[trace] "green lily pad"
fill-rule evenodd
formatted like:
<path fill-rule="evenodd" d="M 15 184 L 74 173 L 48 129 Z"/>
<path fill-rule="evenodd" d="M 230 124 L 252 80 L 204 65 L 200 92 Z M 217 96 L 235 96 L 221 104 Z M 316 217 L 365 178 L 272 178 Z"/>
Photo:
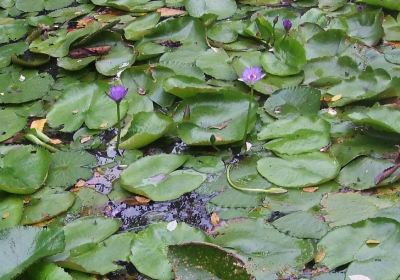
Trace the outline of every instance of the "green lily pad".
<path fill-rule="evenodd" d="M 173 245 L 177 245 L 195 241 L 201 242 L 206 241 L 206 237 L 204 233 L 183 223 L 173 224 L 173 228 L 166 223 L 157 223 L 150 226 L 137 234 L 133 240 L 132 244 L 130 260 L 138 270 L 140 272 L 154 279 L 163 279 L 167 280 L 175 278 L 172 270 L 173 265 L 168 258 L 168 246 Z"/>
<path fill-rule="evenodd" d="M 297 40 L 290 38 L 286 38 L 276 42 L 274 46 L 274 53 L 264 53 L 261 57 L 261 62 L 264 69 L 267 73 L 279 76 L 286 76 L 293 75 L 297 74 L 302 71 L 306 63 L 306 59 L 305 50 L 301 44 Z"/>
<path fill-rule="evenodd" d="M 177 198 L 183 194 L 191 191 L 197 188 L 205 181 L 206 177 L 204 174 L 191 170 L 175 170 L 186 162 L 187 158 L 186 156 L 182 156 L 169 154 L 158 154 L 160 155 L 151 156 L 143 158 L 131 164 L 121 175 L 121 186 L 128 191 L 145 196 L 155 201 L 163 201 Z"/>
<path fill-rule="evenodd" d="M 188 243 L 180 245 L 173 245 L 168 247 L 168 255 L 170 259 L 172 258 L 173 269 L 176 277 L 184 279 L 226 279 L 249 280 L 253 277 L 247 272 L 243 262 L 239 256 L 225 250 L 221 247 L 211 244 L 197 242 L 199 243 Z"/>
<path fill-rule="evenodd" d="M 367 3 L 365 4 L 375 5 L 381 7 L 383 7 L 389 9 L 400 11 L 400 7 L 398 6 L 398 2 L 395 0 L 358 0 L 358 2 Z"/>
<path fill-rule="evenodd" d="M 382 25 L 384 29 L 384 34 L 385 32 L 384 39 L 387 41 L 396 41 L 400 40 L 400 24 L 399 17 L 398 15 L 397 19 L 393 18 L 391 15 L 387 15 L 384 19 Z"/>
<path fill-rule="evenodd" d="M 115 102 L 110 99 L 107 95 L 109 87 L 106 83 L 102 82 L 95 83 L 83 83 L 75 85 L 68 89 L 64 94 L 53 106 L 46 116 L 51 127 L 62 127 L 61 131 L 70 132 L 78 130 L 84 122 L 89 129 L 106 129 L 114 126 L 117 122 L 117 110 Z M 125 115 L 127 108 L 127 104 L 123 101 L 121 104 L 121 118 Z"/>
<path fill-rule="evenodd" d="M 320 108 L 320 97 L 321 95 L 319 90 L 303 87 L 295 87 L 291 88 L 287 88 L 279 90 L 273 93 L 271 97 L 267 99 L 264 105 L 264 109 L 271 115 L 277 118 L 300 114 L 301 115 L 316 115 Z"/>
<path fill-rule="evenodd" d="M 70 274 L 66 272 L 60 267 L 55 264 L 51 263 L 44 262 L 40 262 L 33 265 L 20 277 L 24 277 L 28 278 L 32 280 L 41 280 L 45 279 L 50 280 L 76 280 Z"/>
<path fill-rule="evenodd" d="M 50 167 L 49 174 L 47 182 L 47 186 L 54 187 L 68 187 L 76 183 L 77 180 L 80 179 L 86 180 L 90 178 L 93 174 L 92 169 L 96 163 L 96 157 L 86 152 L 80 151 L 59 151 L 52 155 L 52 161 Z"/>
<path fill-rule="evenodd" d="M 43 9 L 49 10 L 53 10 L 61 8 L 68 6 L 74 2 L 73 0 L 35 0 L 35 2 L 34 2 L 27 0 L 16 0 L 15 4 L 17 9 L 18 9 L 25 12 L 35 12 L 45 10 Z"/>
<path fill-rule="evenodd" d="M 21 39 L 28 32 L 29 28 L 28 23 L 23 19 L 18 19 L 2 17 L 1 19 L 0 17 L 0 28 L 1 32 L 0 39 L 0 43 L 7 43 L 10 41 L 15 41 Z"/>
<path fill-rule="evenodd" d="M 77 251 L 67 259 L 59 263 L 63 267 L 83 272 L 103 275 L 120 269 L 123 267 L 116 262 L 127 262 L 130 255 L 130 248 L 133 237 L 134 239 L 134 234 L 129 232 L 124 233 L 113 235 L 101 243 L 96 244 L 92 247 L 84 248 L 81 252 Z"/>
<path fill-rule="evenodd" d="M 59 29 L 50 33 L 49 39 L 43 40 L 40 37 L 34 40 L 30 45 L 29 49 L 33 52 L 43 53 L 55 57 L 63 57 L 68 55 L 70 47 L 77 40 L 89 35 L 93 34 L 101 29 L 102 25 L 97 21 L 93 21 L 84 28 L 79 29 L 69 32 L 65 29 Z"/>
<path fill-rule="evenodd" d="M 266 223 L 261 219 L 254 220 L 250 219 L 243 219 L 230 222 L 212 232 L 215 237 L 210 241 L 220 246 L 232 249 L 240 256 L 242 256 L 248 270 L 251 273 L 258 279 L 274 279 L 279 271 L 289 266 L 293 266 L 301 268 L 313 257 L 314 251 L 313 244 L 309 241 L 290 237 L 280 232 L 270 225 Z"/>
<path fill-rule="evenodd" d="M 14 227 L 12 228 L 0 230 L 0 249 L 2 253 L 2 264 L 0 267 L 0 279 L 12 279 L 21 273 L 33 263 L 43 258 L 57 253 L 62 251 L 64 247 L 64 235 L 63 231 L 57 228 L 53 229 L 42 229 L 35 227 Z"/>
<path fill-rule="evenodd" d="M 203 94 L 190 98 L 185 99 L 181 104 L 176 115 L 176 120 L 182 120 L 178 127 L 178 135 L 186 144 L 195 146 L 218 145 L 222 145 L 240 141 L 244 138 L 248 131 L 253 128 L 255 117 L 254 103 L 244 94 L 232 92 L 215 94 Z M 184 117 L 185 110 L 191 111 L 188 117 Z M 213 143 L 209 140 L 215 137 L 215 142 Z M 249 106 L 251 111 L 248 114 Z M 251 106 L 247 103 L 251 101 Z M 247 126 L 248 130 L 245 132 Z M 248 124 L 246 127 L 246 121 Z"/>
<path fill-rule="evenodd" d="M 149 34 L 153 31 L 153 29 L 159 21 L 160 19 L 160 14 L 158 13 L 152 13 L 136 19 L 124 28 L 124 34 L 126 39 L 131 40 L 138 40 Z"/>
<path fill-rule="evenodd" d="M 219 90 L 214 87 L 208 85 L 202 80 L 193 77 L 183 76 L 176 76 L 168 78 L 164 82 L 164 89 L 165 91 L 183 99 L 187 98 L 192 97 L 200 93 L 213 93 Z"/>
<path fill-rule="evenodd" d="M 191 17 L 201 17 L 207 14 L 213 14 L 218 16 L 218 19 L 223 19 L 227 18 L 231 16 L 236 12 L 237 6 L 236 1 L 232 0 L 221 0 L 217 2 L 210 0 L 185 0 L 185 7 Z"/>
<path fill-rule="evenodd" d="M 67 211 L 71 207 L 75 200 L 75 196 L 72 192 L 57 191 L 45 189 L 36 193 L 30 198 L 30 202 L 24 206 L 24 210 L 21 221 L 21 224 L 26 225 L 34 224 L 48 220 L 58 215 Z"/>
<path fill-rule="evenodd" d="M 22 147 L 17 147 L 8 151 L 3 159 L 3 165 L 0 169 L 0 190 L 11 193 L 22 194 L 31 194 L 38 190 L 44 183 L 47 177 L 50 164 L 50 153 L 42 149 L 37 149 L 31 146 L 20 146 Z"/>
<path fill-rule="evenodd" d="M 363 158 L 358 158 L 347 165 L 341 170 L 339 175 L 336 180 L 343 186 L 358 190 L 362 190 L 371 188 L 376 186 L 375 180 L 379 174 L 383 172 L 386 169 L 393 166 L 395 164 L 389 160 L 369 158 L 367 157 L 361 157 Z M 387 185 L 396 181 L 399 179 L 400 170 L 393 174 L 388 178 L 379 184 L 379 186 Z"/>
<path fill-rule="evenodd" d="M 17 42 L 0 47 L 0 68 L 3 68 L 7 66 L 11 63 L 11 59 L 12 55 L 19 55 L 25 52 L 28 48 L 28 44 L 25 42 Z"/>
<path fill-rule="evenodd" d="M 349 45 L 346 41 L 345 31 L 334 29 L 329 29 L 331 30 L 323 31 L 317 33 L 308 40 L 305 46 L 307 60 L 318 58 L 334 56 L 339 55 L 345 51 L 349 46 Z"/>
<path fill-rule="evenodd" d="M 0 74 L 0 103 L 21 103 L 30 101 L 38 99 L 42 97 L 49 92 L 50 88 L 54 82 L 53 78 L 49 74 L 45 73 L 39 73 L 34 70 L 21 70 L 18 68 L 11 67 L 6 69 L 11 72 L 6 71 Z"/>
<path fill-rule="evenodd" d="M 148 12 L 157 10 L 159 8 L 163 7 L 164 3 L 163 1 L 138 0 L 129 1 L 113 0 L 91 0 L 91 2 L 97 5 L 103 6 L 107 6 L 112 7 L 126 11 L 143 13 L 144 12 Z"/>
<path fill-rule="evenodd" d="M 317 185 L 328 181 L 336 177 L 339 172 L 340 167 L 338 162 L 334 158 L 327 154 L 318 152 L 314 152 L 299 155 L 287 156 L 281 158 L 267 157 L 258 161 L 257 168 L 261 175 L 265 177 L 269 181 L 279 186 L 286 187 L 304 187 Z"/>
<path fill-rule="evenodd" d="M 11 137 L 15 134 L 20 131 L 26 126 L 27 118 L 16 114 L 13 110 L 7 108 L 3 110 L 0 109 L 0 119 L 1 119 L 3 123 L 1 128 L 0 129 L 0 142 L 4 141 Z"/>
<path fill-rule="evenodd" d="M 383 16 L 382 12 L 378 11 L 364 11 L 361 13 L 357 13 L 352 16 L 346 18 L 346 22 L 348 26 L 348 35 L 359 40 L 368 46 L 374 46 L 380 41 L 384 34 L 384 30 L 382 26 L 381 20 Z"/>
<path fill-rule="evenodd" d="M 22 217 L 23 207 L 23 199 L 15 196 L 12 196 L 0 195 L 0 229 L 8 228 L 19 225 L 20 221 Z"/>
<path fill-rule="evenodd" d="M 362 108 L 359 110 L 355 110 L 347 116 L 355 123 L 361 125 L 367 125 L 379 130 L 397 133 L 400 133 L 400 113 L 397 109 L 385 106 L 377 106 L 370 108 Z"/>
<path fill-rule="evenodd" d="M 237 78 L 236 74 L 229 62 L 229 57 L 223 49 L 210 49 L 205 53 L 199 56 L 196 61 L 196 65 L 205 73 L 217 79 L 226 80 L 233 80 Z"/>
<path fill-rule="evenodd" d="M 319 239 L 323 237 L 327 233 L 329 229 L 328 225 L 310 213 L 308 212 L 298 211 L 300 212 L 294 212 L 276 220 L 272 223 L 274 227 L 283 233 L 287 233 L 291 236 L 299 238 L 304 238 Z"/>
<path fill-rule="evenodd" d="M 62 262 L 73 254 L 74 251 L 78 251 L 82 248 L 89 247 L 100 242 L 104 240 L 110 236 L 118 230 L 121 225 L 120 220 L 107 218 L 100 216 L 89 216 L 80 218 L 69 223 L 64 226 L 65 242 L 65 248 L 62 253 L 53 256 L 49 259 L 55 262 Z"/>
<path fill-rule="evenodd" d="M 318 251 L 324 256 L 320 263 L 330 269 L 333 269 L 342 265 L 351 263 L 346 275 L 364 275 L 370 279 L 375 279 L 377 278 L 386 280 L 395 279 L 400 275 L 400 270 L 393 266 L 393 262 L 398 260 L 397 252 L 398 246 L 396 239 L 399 233 L 399 228 L 398 223 L 387 219 L 373 219 L 336 229 L 328 233 L 317 245 Z M 371 240 L 377 242 L 375 246 L 371 243 Z"/>
<path fill-rule="evenodd" d="M 392 206 L 394 204 L 387 200 L 377 198 L 372 196 L 362 195 L 358 193 L 337 193 L 335 194 L 329 194 L 322 199 L 321 203 L 326 213 L 325 218 L 331 227 L 334 227 L 352 224 L 370 218 L 374 218 L 379 212 L 380 209 L 384 209 Z"/>
<path fill-rule="evenodd" d="M 132 124 L 128 131 L 124 141 L 119 145 L 123 149 L 136 149 L 141 148 L 155 141 L 160 138 L 168 131 L 172 124 L 172 120 L 168 117 L 154 112 L 141 112 L 133 116 Z"/>

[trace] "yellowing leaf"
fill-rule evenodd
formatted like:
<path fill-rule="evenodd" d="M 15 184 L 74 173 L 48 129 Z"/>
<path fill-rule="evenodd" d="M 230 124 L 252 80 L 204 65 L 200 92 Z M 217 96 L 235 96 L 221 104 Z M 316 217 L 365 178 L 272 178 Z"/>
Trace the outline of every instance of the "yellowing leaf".
<path fill-rule="evenodd" d="M 211 216 L 211 224 L 215 226 L 217 226 L 219 224 L 220 220 L 219 215 L 218 217 L 217 213 L 213 212 Z"/>
<path fill-rule="evenodd" d="M 303 188 L 303 191 L 308 193 L 312 193 L 318 190 L 320 188 L 316 187 L 305 187 L 307 188 Z"/>
<path fill-rule="evenodd" d="M 157 9 L 157 12 L 161 14 L 161 17 L 169 17 L 178 16 L 183 14 L 186 12 L 183 10 L 168 8 L 164 8 L 166 7 Z"/>
<path fill-rule="evenodd" d="M 380 244 L 380 241 L 379 240 L 369 239 L 371 240 L 367 240 L 366 243 L 366 244 L 371 245 L 376 245 Z"/>
<path fill-rule="evenodd" d="M 41 132 L 42 132 L 45 125 L 47 121 L 47 119 L 37 119 L 39 120 L 35 120 L 31 123 L 30 128 L 32 129 L 36 129 Z"/>
<path fill-rule="evenodd" d="M 315 257 L 315 261 L 316 263 L 320 263 L 325 257 L 326 256 L 326 252 L 324 250 L 320 250 L 316 253 Z"/>

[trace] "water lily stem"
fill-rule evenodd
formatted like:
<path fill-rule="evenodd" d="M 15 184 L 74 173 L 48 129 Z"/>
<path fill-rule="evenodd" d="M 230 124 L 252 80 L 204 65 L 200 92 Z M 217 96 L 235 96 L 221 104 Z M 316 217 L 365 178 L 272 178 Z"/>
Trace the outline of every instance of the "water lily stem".
<path fill-rule="evenodd" d="M 116 149 L 117 153 L 119 153 L 119 148 L 121 133 L 121 124 L 120 107 L 120 102 L 115 103 L 117 104 L 117 130 L 118 130 L 117 134 L 117 138 Z"/>
<path fill-rule="evenodd" d="M 247 132 L 249 125 L 250 116 L 251 108 L 251 102 L 253 98 L 254 92 L 253 85 L 251 85 L 251 88 L 249 101 L 247 114 L 245 128 L 243 142 L 244 140 L 244 144 L 246 141 Z"/>
<path fill-rule="evenodd" d="M 287 190 L 282 188 L 274 188 L 264 189 L 252 188 L 248 188 L 240 187 L 235 184 L 231 178 L 230 174 L 232 166 L 232 164 L 230 164 L 227 166 L 226 173 L 226 177 L 228 182 L 230 186 L 237 190 L 242 191 L 260 193 L 280 194 L 287 193 Z"/>
<path fill-rule="evenodd" d="M 25 137 L 26 139 L 35 144 L 47 149 L 48 150 L 52 152 L 56 152 L 59 151 L 58 149 L 50 145 L 45 143 L 37 137 L 35 135 L 31 134 L 26 134 Z"/>

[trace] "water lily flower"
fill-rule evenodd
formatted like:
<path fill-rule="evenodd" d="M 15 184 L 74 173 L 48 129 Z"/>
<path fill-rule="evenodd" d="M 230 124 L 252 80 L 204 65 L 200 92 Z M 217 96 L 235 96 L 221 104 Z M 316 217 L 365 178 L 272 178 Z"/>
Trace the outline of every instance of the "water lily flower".
<path fill-rule="evenodd" d="M 108 95 L 112 100 L 116 102 L 117 108 L 117 126 L 118 130 L 116 147 L 116 151 L 119 152 L 119 147 L 121 136 L 121 122 L 120 107 L 120 103 L 126 95 L 128 93 L 128 89 L 121 85 L 117 85 L 115 86 L 111 86 Z"/>
<path fill-rule="evenodd" d="M 255 67 L 248 67 L 243 71 L 242 76 L 239 80 L 245 82 L 246 84 L 253 85 L 264 77 L 265 77 L 265 75 L 260 67 L 253 66 Z"/>
<path fill-rule="evenodd" d="M 287 33 L 292 27 L 292 22 L 288 19 L 284 19 L 283 22 L 283 26 Z"/>
<path fill-rule="evenodd" d="M 128 93 L 128 89 L 123 86 L 119 85 L 115 86 L 112 86 L 109 91 L 109 97 L 114 101 L 118 103 L 122 101 L 122 100 L 126 95 Z"/>

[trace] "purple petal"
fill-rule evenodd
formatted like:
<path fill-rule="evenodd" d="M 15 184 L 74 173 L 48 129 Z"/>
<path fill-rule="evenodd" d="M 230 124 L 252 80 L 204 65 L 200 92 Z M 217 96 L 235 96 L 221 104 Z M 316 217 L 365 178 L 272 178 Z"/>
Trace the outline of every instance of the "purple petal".
<path fill-rule="evenodd" d="M 119 85 L 115 86 L 112 86 L 109 91 L 109 97 L 116 102 L 120 102 L 126 95 L 128 93 L 128 89 L 123 86 Z"/>

